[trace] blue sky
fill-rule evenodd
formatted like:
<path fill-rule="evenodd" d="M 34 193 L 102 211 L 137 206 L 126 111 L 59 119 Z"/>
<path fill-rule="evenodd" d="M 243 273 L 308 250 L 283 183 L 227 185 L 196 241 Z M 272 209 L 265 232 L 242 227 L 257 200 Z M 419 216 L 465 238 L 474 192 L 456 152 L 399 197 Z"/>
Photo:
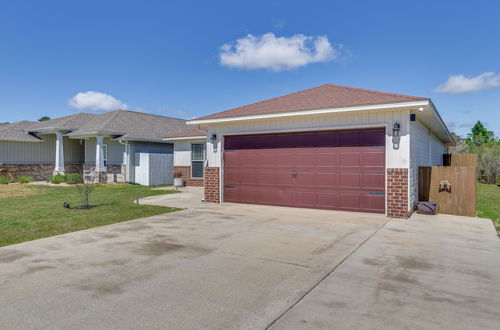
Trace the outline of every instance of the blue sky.
<path fill-rule="evenodd" d="M 475 120 L 482 120 L 499 135 L 500 128 L 500 1 L 196 1 L 1 1 L 0 9 L 0 121 L 35 120 L 43 115 L 57 117 L 80 111 L 105 111 L 116 106 L 170 116 L 192 118 L 303 89 L 330 83 L 412 95 L 430 97 L 453 130 L 465 134 Z"/>

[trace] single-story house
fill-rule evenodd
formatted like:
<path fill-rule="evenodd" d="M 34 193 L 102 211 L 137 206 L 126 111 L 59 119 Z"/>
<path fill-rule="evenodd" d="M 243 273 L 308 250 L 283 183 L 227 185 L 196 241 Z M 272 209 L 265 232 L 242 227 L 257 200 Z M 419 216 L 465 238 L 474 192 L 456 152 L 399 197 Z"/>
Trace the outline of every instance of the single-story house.
<path fill-rule="evenodd" d="M 191 120 L 188 124 L 207 128 L 206 151 L 204 159 L 204 182 L 205 200 L 209 202 L 231 202 L 381 213 L 391 217 L 409 217 L 417 200 L 418 192 L 418 166 L 441 165 L 448 146 L 454 145 L 454 141 L 431 99 L 328 84 Z M 194 154 L 199 155 L 188 138 L 175 141 L 175 148 L 183 155 L 175 156 L 180 166 L 193 166 Z M 198 137 L 200 144 L 203 139 L 200 133 Z"/>
<path fill-rule="evenodd" d="M 0 175 L 9 175 L 15 177 L 21 175 L 29 175 L 38 180 L 44 180 L 56 173 L 81 173 L 85 170 L 97 170 L 99 182 L 135 182 L 148 185 L 172 183 L 173 173 L 173 142 L 163 140 L 165 133 L 172 134 L 188 130 L 185 120 L 124 110 L 118 110 L 101 114 L 79 113 L 42 122 L 23 121 L 0 126 Z"/>

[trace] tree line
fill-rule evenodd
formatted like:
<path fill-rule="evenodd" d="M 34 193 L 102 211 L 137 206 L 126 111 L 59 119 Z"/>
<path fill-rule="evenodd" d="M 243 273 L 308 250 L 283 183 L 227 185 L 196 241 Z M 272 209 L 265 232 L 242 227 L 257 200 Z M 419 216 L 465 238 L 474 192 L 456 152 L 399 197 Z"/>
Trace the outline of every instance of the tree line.
<path fill-rule="evenodd" d="M 451 153 L 475 153 L 478 155 L 477 176 L 479 182 L 493 184 L 500 182 L 500 137 L 496 136 L 494 132 L 487 129 L 481 121 L 478 121 L 471 129 L 465 138 L 453 133 L 452 134 L 457 146 L 451 148 Z"/>

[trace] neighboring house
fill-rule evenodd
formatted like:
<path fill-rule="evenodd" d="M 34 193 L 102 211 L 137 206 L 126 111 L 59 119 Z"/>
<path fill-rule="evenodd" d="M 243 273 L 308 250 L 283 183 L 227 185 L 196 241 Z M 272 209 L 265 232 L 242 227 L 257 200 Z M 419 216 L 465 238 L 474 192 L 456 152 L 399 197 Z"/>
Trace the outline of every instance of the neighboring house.
<path fill-rule="evenodd" d="M 209 202 L 232 202 L 382 213 L 392 217 L 409 217 L 418 197 L 418 166 L 442 165 L 443 155 L 454 142 L 447 128 L 430 99 L 328 84 L 192 120 L 188 124 L 208 127 L 204 180 L 205 200 Z M 181 164 L 188 164 L 186 156 Z M 186 143 L 183 150 L 189 150 Z"/>
<path fill-rule="evenodd" d="M 96 170 L 99 174 L 99 182 L 137 182 L 143 184 L 171 183 L 173 174 L 173 143 L 162 139 L 167 131 L 170 135 L 188 129 L 184 120 L 131 111 L 119 110 L 101 114 L 79 113 L 72 115 L 41 122 L 30 122 L 24 121 L 0 127 L 0 173 L 13 176 L 30 175 L 39 180 L 47 179 L 55 173 L 81 173 L 85 170 Z"/>
<path fill-rule="evenodd" d="M 174 143 L 174 173 L 178 173 L 183 179 L 186 186 L 204 186 L 204 169 L 206 161 L 206 131 L 199 129 L 191 129 L 179 133 L 170 135 L 165 138 L 166 141 L 170 141 Z"/>

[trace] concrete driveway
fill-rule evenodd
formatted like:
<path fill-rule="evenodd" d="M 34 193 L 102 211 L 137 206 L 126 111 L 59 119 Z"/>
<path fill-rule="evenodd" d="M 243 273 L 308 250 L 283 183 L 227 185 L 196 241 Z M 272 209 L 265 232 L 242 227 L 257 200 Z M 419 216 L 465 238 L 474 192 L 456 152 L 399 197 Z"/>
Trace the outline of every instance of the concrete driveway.
<path fill-rule="evenodd" d="M 189 208 L 182 211 L 24 243 L 0 249 L 0 328 L 11 329 L 49 328 L 66 329 L 107 329 L 158 328 L 166 329 L 223 328 L 402 328 L 498 328 L 500 317 L 496 310 L 500 304 L 498 280 L 500 276 L 500 244 L 489 221 L 469 218 L 413 216 L 411 221 L 393 220 L 377 215 L 233 204 L 200 204 L 200 189 L 189 189 L 181 194 L 153 197 L 144 202 Z"/>

